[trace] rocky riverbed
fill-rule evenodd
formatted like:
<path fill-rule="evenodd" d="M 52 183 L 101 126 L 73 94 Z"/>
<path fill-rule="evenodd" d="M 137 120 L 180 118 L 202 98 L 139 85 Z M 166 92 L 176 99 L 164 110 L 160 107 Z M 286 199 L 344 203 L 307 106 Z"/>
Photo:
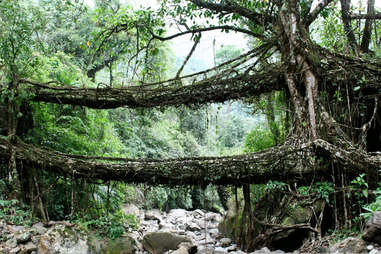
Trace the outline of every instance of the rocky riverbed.
<path fill-rule="evenodd" d="M 132 205 L 125 205 L 123 209 L 125 213 L 135 215 L 139 220 L 139 228 L 116 240 L 105 240 L 99 239 L 89 232 L 80 231 L 76 226 L 66 222 L 45 224 L 39 223 L 29 227 L 10 225 L 0 220 L 0 253 L 24 254 L 28 253 L 37 254 L 48 254 L 52 253 L 75 254 L 101 253 L 114 254 L 120 253 L 125 254 L 198 254 L 244 254 L 231 239 L 223 237 L 218 230 L 218 225 L 222 218 L 221 214 L 199 210 L 189 211 L 181 209 L 173 209 L 167 213 L 156 210 L 143 211 Z M 348 238 L 330 248 L 320 248 L 321 253 L 367 253 L 376 254 L 381 252 L 377 244 L 370 244 L 358 238 Z M 255 254 L 286 253 L 281 250 L 271 251 L 266 247 L 251 253 Z"/>

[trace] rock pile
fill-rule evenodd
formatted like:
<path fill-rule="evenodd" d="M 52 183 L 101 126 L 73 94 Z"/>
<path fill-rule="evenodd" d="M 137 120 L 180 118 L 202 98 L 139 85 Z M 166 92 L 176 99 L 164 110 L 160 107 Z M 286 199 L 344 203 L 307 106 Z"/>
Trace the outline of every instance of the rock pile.
<path fill-rule="evenodd" d="M 11 254 L 98 254 L 106 253 L 111 254 L 244 254 L 231 239 L 224 237 L 219 233 L 217 227 L 222 218 L 220 214 L 200 210 L 188 211 L 181 209 L 174 209 L 167 213 L 156 210 L 152 210 L 144 212 L 132 207 L 124 211 L 128 213 L 132 211 L 140 221 L 138 230 L 133 231 L 116 240 L 102 240 L 89 233 L 85 233 L 64 223 L 55 223 L 49 227 L 45 226 L 41 223 L 37 223 L 30 227 L 10 225 L 0 220 L 0 253 Z M 363 236 L 364 240 L 356 238 L 348 238 L 326 250 L 327 253 L 369 253 L 374 254 L 381 253 L 377 240 L 379 239 L 379 224 L 381 213 L 376 213 L 367 224 L 368 228 Z M 271 251 L 265 247 L 250 254 L 284 254 L 282 250 Z M 372 238 L 373 244 L 368 243 Z"/>

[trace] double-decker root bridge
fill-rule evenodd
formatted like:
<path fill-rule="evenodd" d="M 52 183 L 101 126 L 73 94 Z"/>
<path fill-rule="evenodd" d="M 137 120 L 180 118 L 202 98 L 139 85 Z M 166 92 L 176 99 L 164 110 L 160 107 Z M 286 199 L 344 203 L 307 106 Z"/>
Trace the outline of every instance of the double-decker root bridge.
<path fill-rule="evenodd" d="M 289 182 L 302 181 L 319 175 L 330 174 L 330 168 L 323 163 L 326 159 L 342 165 L 347 174 L 355 175 L 370 170 L 374 171 L 381 166 L 381 155 L 368 153 L 349 144 L 342 146 L 322 139 L 298 140 L 260 152 L 235 156 L 167 159 L 161 160 L 91 157 L 65 154 L 24 143 L 18 138 L 11 135 L 7 137 L 0 137 L 0 155 L 5 163 L 11 158 L 25 166 L 48 170 L 70 176 L 137 183 L 180 185 L 185 184 L 226 184 L 263 183 L 271 179 Z M 121 107 L 140 108 L 147 108 L 183 105 L 195 105 L 261 95 L 276 90 L 288 90 L 281 65 L 273 64 L 259 68 L 251 63 L 253 51 L 215 68 L 196 74 L 161 82 L 116 88 L 110 87 L 77 87 L 51 82 L 40 82 L 23 79 L 18 80 L 19 87 L 32 93 L 30 101 L 75 105 L 98 109 L 105 109 Z M 321 55 L 320 71 L 326 75 L 321 75 L 319 82 L 325 85 L 326 94 L 333 94 L 339 84 L 350 84 L 354 95 L 367 100 L 377 99 L 381 90 L 381 64 L 377 62 L 365 62 L 360 59 L 340 55 L 318 48 Z M 354 90 L 353 87 L 358 85 L 359 75 L 366 75 L 366 81 Z M 0 90 L 8 89 L 4 87 Z"/>

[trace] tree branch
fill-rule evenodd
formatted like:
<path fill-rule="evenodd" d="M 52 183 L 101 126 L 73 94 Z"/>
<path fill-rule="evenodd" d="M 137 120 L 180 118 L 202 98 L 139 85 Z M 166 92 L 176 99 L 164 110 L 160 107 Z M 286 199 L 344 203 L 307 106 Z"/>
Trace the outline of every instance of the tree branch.
<path fill-rule="evenodd" d="M 325 8 L 331 3 L 336 0 L 324 0 L 321 2 L 305 17 L 304 22 L 304 23 L 306 26 L 307 27 L 316 19 L 321 12 Z"/>
<path fill-rule="evenodd" d="M 350 14 L 349 17 L 351 19 L 368 19 L 366 20 L 373 19 L 381 19 L 381 13 L 376 13 L 374 14 Z"/>
<path fill-rule="evenodd" d="M 190 51 L 184 61 L 182 65 L 179 69 L 175 77 L 176 79 L 180 77 L 180 75 L 184 68 L 186 64 L 187 63 L 194 52 L 196 48 L 200 41 L 201 37 L 201 33 L 199 33 L 198 36 L 195 41 Z"/>
<path fill-rule="evenodd" d="M 161 41 L 165 41 L 173 39 L 180 36 L 208 31 L 219 30 L 231 30 L 233 31 L 247 34 L 257 38 L 265 39 L 266 37 L 262 34 L 252 32 L 252 31 L 236 27 L 227 25 L 223 25 L 221 26 L 217 26 L 202 28 L 194 29 L 178 33 L 167 37 L 163 37 L 156 35 L 152 32 L 151 33 L 154 39 L 157 39 Z"/>
<path fill-rule="evenodd" d="M 248 9 L 238 5 L 232 1 L 228 1 L 228 3 L 226 4 L 218 4 L 214 3 L 206 2 L 202 0 L 189 0 L 197 6 L 218 12 L 236 13 L 250 20 L 262 25 L 268 23 L 273 23 L 274 19 L 272 16 L 264 14 L 265 13 L 257 13 Z"/>

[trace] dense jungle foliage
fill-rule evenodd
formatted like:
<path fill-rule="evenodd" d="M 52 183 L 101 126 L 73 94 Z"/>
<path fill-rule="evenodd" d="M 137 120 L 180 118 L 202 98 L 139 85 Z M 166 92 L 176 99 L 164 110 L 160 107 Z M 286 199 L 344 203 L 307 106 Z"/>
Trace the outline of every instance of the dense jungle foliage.
<path fill-rule="evenodd" d="M 147 82 L 163 81 L 177 75 L 180 66 L 184 75 L 210 68 L 198 58 L 190 58 L 186 65 L 181 66 L 188 55 L 174 55 L 171 41 L 151 41 L 149 30 L 160 36 L 166 35 L 164 16 L 180 16 L 184 24 L 191 19 L 194 27 L 198 27 L 191 7 L 172 1 L 178 5 L 164 14 L 162 8 L 156 16 L 154 9 L 141 10 L 131 1 L 107 0 L 95 0 L 91 6 L 85 1 L 75 0 L 2 0 L 0 4 L 0 79 L 2 87 L 14 87 L 13 80 L 25 79 L 46 82 L 53 80 L 62 86 L 102 88 L 122 87 L 137 78 Z M 32 91 L 19 89 L 16 95 L 12 89 L 3 89 L 0 98 L 0 113 L 5 111 L 2 106 L 13 100 L 17 113 L 18 125 L 14 133 L 9 132 L 5 123 L 1 124 L 2 136 L 18 135 L 24 142 L 69 154 L 92 156 L 163 159 L 168 158 L 235 155 L 260 151 L 282 144 L 294 129 L 296 113 L 290 110 L 290 94 L 279 90 L 238 101 L 190 107 L 184 106 L 149 109 L 135 109 L 123 108 L 99 110 L 73 105 L 64 105 L 30 101 Z M 78 179 L 72 176 L 49 172 L 38 168 L 26 175 L 35 185 L 27 185 L 22 179 L 14 179 L 8 169 L 8 162 L 2 161 L 0 172 L 0 219 L 5 219 L 17 224 L 27 224 L 37 220 L 71 220 L 87 229 L 102 228 L 109 225 L 103 234 L 113 238 L 120 236 L 126 229 L 135 229 L 137 221 L 133 216 L 126 216 L 121 210 L 122 203 L 135 203 L 147 209 L 156 208 L 167 210 L 174 208 L 194 209 L 198 208 L 222 212 L 232 206 L 233 200 L 243 214 L 236 219 L 238 224 L 235 234 L 241 234 L 243 226 L 250 227 L 244 213 L 248 204 L 255 207 L 272 193 L 293 193 L 307 198 L 324 200 L 331 211 L 335 210 L 336 221 L 324 233 L 344 228 L 355 231 L 361 230 L 371 211 L 381 210 L 381 193 L 379 189 L 370 191 L 367 176 L 362 174 L 346 183 L 348 189 L 343 201 L 336 201 L 337 188 L 330 179 L 320 179 L 308 186 L 290 186 L 283 182 L 271 181 L 263 185 L 252 185 L 242 189 L 235 186 L 168 186 L 128 185 L 120 182 L 89 179 Z M 334 4 L 323 10 L 319 19 L 310 27 L 311 39 L 320 46 L 342 53 L 347 53 L 351 50 L 341 18 L 340 6 Z M 216 13 L 206 11 L 198 18 L 221 24 L 233 24 L 251 29 L 251 33 L 266 33 L 261 27 L 245 24 L 243 19 L 234 15 L 211 17 Z M 347 89 L 338 85 L 329 110 L 337 113 L 339 119 L 346 124 L 353 119 L 340 108 L 346 104 Z M 229 45 L 213 47 L 215 66 L 244 53 L 242 49 Z M 377 59 L 381 58 L 381 23 L 375 19 L 367 59 Z M 265 10 L 268 1 L 238 1 L 247 8 Z M 353 20 L 355 36 L 360 36 L 366 22 Z M 271 57 L 266 56 L 263 65 L 277 61 L 282 57 L 276 54 Z M 251 49 L 262 43 L 256 39 L 248 39 L 247 48 Z M 148 25 L 132 31 L 124 27 L 137 25 L 139 20 Z M 312 1 L 301 1 L 302 11 L 311 5 Z M 353 7 L 356 12 L 364 11 L 364 3 Z M 191 36 L 196 45 L 200 35 L 195 32 Z M 345 218 L 339 220 L 336 213 L 345 214 Z M 369 105 L 357 104 L 371 112 Z M 245 192 L 250 194 L 251 199 L 247 203 Z M 344 202 L 344 209 L 335 209 Z M 365 83 L 367 77 L 358 77 Z M 143 55 L 141 48 L 150 53 Z M 152 47 L 144 48 L 149 43 Z M 352 89 L 358 91 L 360 86 Z M 9 118 L 6 124 L 11 125 Z M 163 6 L 169 1 L 163 1 Z"/>

